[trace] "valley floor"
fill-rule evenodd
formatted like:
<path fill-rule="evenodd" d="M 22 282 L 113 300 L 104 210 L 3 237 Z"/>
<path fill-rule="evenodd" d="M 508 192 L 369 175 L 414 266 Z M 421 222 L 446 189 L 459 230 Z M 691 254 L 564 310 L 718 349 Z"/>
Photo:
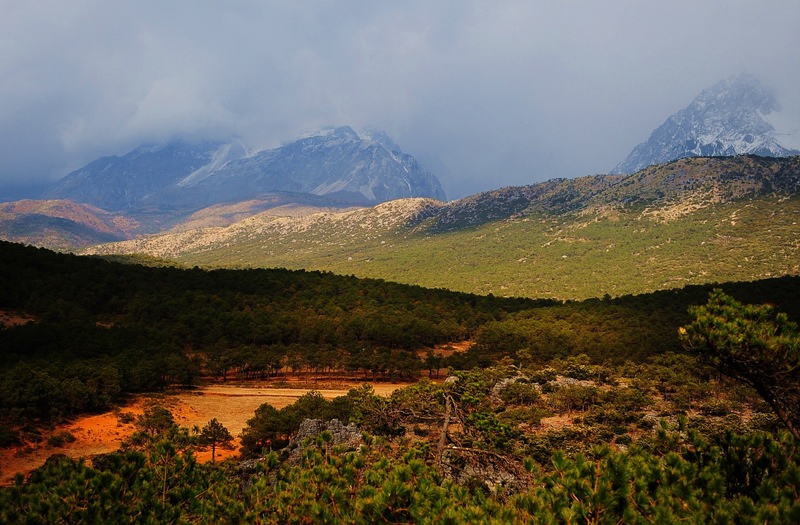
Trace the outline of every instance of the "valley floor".
<path fill-rule="evenodd" d="M 235 450 L 217 450 L 217 459 L 221 460 L 238 454 L 239 442 L 238 436 L 258 407 L 265 402 L 279 409 L 291 404 L 312 389 L 305 387 L 304 381 L 288 382 L 292 386 L 275 388 L 267 384 L 250 383 L 242 384 L 207 384 L 196 389 L 179 391 L 161 395 L 146 394 L 134 396 L 123 406 L 105 413 L 79 417 L 72 421 L 58 426 L 44 435 L 39 443 L 30 443 L 17 447 L 0 449 L 0 486 L 12 485 L 16 473 L 27 474 L 44 464 L 47 458 L 55 454 L 62 454 L 75 458 L 88 458 L 93 455 L 114 452 L 135 431 L 135 417 L 141 415 L 149 404 L 158 403 L 171 410 L 177 424 L 191 429 L 194 425 L 201 427 L 216 417 L 235 437 Z M 343 383 L 315 389 L 326 398 L 330 399 L 347 394 L 348 390 L 360 385 Z M 48 437 L 67 432 L 76 438 L 74 442 L 58 447 L 48 446 Z M 388 396 L 395 390 L 408 385 L 404 383 L 377 383 L 372 385 L 377 394 Z M 211 455 L 210 450 L 195 454 L 201 462 L 210 461 Z"/>

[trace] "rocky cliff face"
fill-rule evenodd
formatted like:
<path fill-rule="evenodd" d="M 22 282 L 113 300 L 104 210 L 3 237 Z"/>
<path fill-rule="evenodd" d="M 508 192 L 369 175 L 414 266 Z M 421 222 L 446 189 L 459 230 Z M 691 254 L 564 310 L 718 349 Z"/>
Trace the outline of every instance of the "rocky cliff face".
<path fill-rule="evenodd" d="M 702 93 L 686 108 L 671 116 L 653 132 L 648 140 L 636 146 L 627 158 L 613 169 L 611 173 L 634 173 L 649 166 L 686 157 L 711 156 L 730 156 L 744 154 L 778 157 L 800 154 L 786 142 L 791 135 L 784 130 L 776 130 L 769 120 L 781 109 L 772 92 L 763 86 L 755 76 L 743 74 L 720 82 Z"/>

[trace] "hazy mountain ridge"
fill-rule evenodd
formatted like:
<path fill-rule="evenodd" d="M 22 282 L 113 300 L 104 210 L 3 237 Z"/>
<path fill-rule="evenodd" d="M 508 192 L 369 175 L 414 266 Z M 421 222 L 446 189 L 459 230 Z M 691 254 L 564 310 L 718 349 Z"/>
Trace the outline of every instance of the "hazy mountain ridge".
<path fill-rule="evenodd" d="M 369 205 L 404 197 L 430 197 L 442 200 L 446 197 L 437 178 L 423 167 L 411 156 L 401 152 L 399 148 L 385 133 L 372 131 L 359 136 L 352 128 L 345 126 L 314 134 L 277 148 L 251 153 L 240 143 L 205 142 L 194 144 L 177 140 L 161 146 L 143 145 L 123 156 L 103 157 L 64 177 L 45 192 L 45 198 L 68 199 L 101 207 L 108 210 L 124 210 L 134 215 L 140 208 L 156 206 L 176 209 L 180 212 L 195 211 L 212 205 L 254 199 L 261 195 L 279 192 L 287 194 L 305 194 L 326 198 L 325 205 Z"/>
<path fill-rule="evenodd" d="M 195 143 L 179 140 L 159 145 L 144 144 L 122 156 L 102 157 L 73 172 L 50 186 L 43 194 L 46 200 L 70 201 L 84 205 L 82 217 L 65 215 L 43 204 L 35 217 L 26 211 L 31 205 L 20 206 L 0 217 L 0 232 L 6 232 L 6 238 L 57 249 L 76 249 L 98 243 L 132 238 L 137 235 L 204 227 L 226 227 L 239 220 L 273 209 L 273 214 L 305 215 L 316 212 L 372 205 L 399 198 L 428 197 L 444 200 L 445 195 L 437 178 L 406 153 L 384 132 L 373 130 L 357 133 L 349 126 L 316 131 L 283 146 L 254 153 L 237 141 L 226 143 L 208 141 Z M 137 226 L 118 231 L 107 230 L 104 224 L 112 214 L 120 220 L 135 222 Z"/>
<path fill-rule="evenodd" d="M 288 145 L 229 162 L 213 174 L 196 183 L 180 182 L 181 191 L 175 197 L 176 202 L 220 202 L 237 200 L 264 192 L 283 191 L 324 196 L 349 204 L 373 204 L 406 197 L 429 197 L 443 200 L 445 196 L 437 179 L 411 156 L 389 147 L 395 144 L 384 135 L 368 135 L 363 139 L 351 128 L 345 126 L 320 134 L 300 139 Z"/>
<path fill-rule="evenodd" d="M 781 108 L 771 90 L 761 85 L 757 78 L 749 74 L 743 74 L 723 81 L 704 91 L 685 108 L 672 115 L 660 126 L 654 130 L 648 140 L 636 146 L 626 159 L 617 165 L 611 172 L 615 174 L 636 172 L 648 166 L 686 157 L 709 156 L 730 156 L 744 154 L 779 157 L 797 155 L 799 151 L 786 142 L 789 137 L 785 130 L 778 130 L 769 122 L 770 116 L 780 112 Z M 800 127 L 800 123 L 795 123 L 795 128 Z"/>

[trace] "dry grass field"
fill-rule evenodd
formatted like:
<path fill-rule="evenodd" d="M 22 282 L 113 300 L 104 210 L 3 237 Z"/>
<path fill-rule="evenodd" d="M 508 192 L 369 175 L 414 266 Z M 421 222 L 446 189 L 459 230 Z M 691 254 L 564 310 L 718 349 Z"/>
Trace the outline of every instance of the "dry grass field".
<path fill-rule="evenodd" d="M 0 449 L 0 486 L 6 486 L 12 483 L 16 472 L 26 474 L 42 465 L 52 454 L 64 454 L 74 458 L 82 457 L 90 459 L 92 455 L 111 452 L 118 449 L 122 442 L 134 432 L 136 426 L 125 415 L 139 416 L 149 404 L 161 404 L 169 409 L 179 425 L 190 428 L 194 426 L 202 427 L 214 417 L 221 422 L 236 438 L 236 447 L 233 451 L 217 450 L 217 459 L 225 459 L 238 454 L 238 436 L 261 403 L 269 403 L 279 409 L 288 405 L 312 389 L 304 388 L 303 382 L 298 382 L 296 388 L 273 388 L 265 384 L 224 385 L 220 384 L 207 385 L 196 389 L 156 396 L 150 395 L 135 396 L 125 405 L 114 411 L 101 414 L 81 417 L 57 427 L 43 435 L 40 443 L 28 443 L 19 447 Z M 321 388 L 315 389 L 328 399 L 344 395 L 357 384 L 338 384 L 331 388 Z M 67 431 L 77 439 L 58 448 L 47 445 L 47 437 Z M 379 383 L 372 386 L 379 395 L 387 395 L 406 384 Z M 210 452 L 197 452 L 196 457 L 201 461 L 210 461 Z"/>

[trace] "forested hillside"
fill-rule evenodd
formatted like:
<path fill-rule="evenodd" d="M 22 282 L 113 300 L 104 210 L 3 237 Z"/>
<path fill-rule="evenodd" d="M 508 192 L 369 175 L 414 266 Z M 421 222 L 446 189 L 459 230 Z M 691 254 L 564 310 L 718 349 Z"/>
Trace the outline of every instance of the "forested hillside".
<path fill-rule="evenodd" d="M 21 313 L 36 321 L 0 330 L 0 347 L 3 357 L 0 385 L 1 410 L 6 416 L 50 418 L 104 408 L 121 392 L 161 389 L 172 384 L 193 384 L 203 372 L 223 379 L 234 370 L 242 377 L 268 377 L 279 369 L 349 371 L 355 375 L 385 378 L 415 375 L 422 365 L 417 352 L 432 345 L 469 339 L 485 322 L 504 318 L 509 313 L 553 302 L 484 297 L 313 272 L 279 270 L 211 271 L 114 263 L 97 258 L 77 257 L 9 243 L 0 243 L 0 274 L 2 278 L 1 309 Z"/>
<path fill-rule="evenodd" d="M 641 361 L 655 354 L 681 350 L 676 330 L 688 320 L 687 306 L 703 303 L 711 287 L 693 287 L 647 295 L 572 302 L 485 297 L 315 272 L 279 270 L 204 270 L 122 264 L 95 258 L 66 255 L 4 242 L 0 246 L 0 270 L 3 276 L 0 309 L 20 313 L 35 321 L 0 330 L 2 411 L 7 417 L 50 418 L 106 408 L 120 394 L 196 383 L 202 373 L 224 381 L 230 377 L 267 379 L 281 370 L 310 374 L 328 373 L 373 380 L 412 379 L 423 369 L 430 374 L 446 368 L 464 369 L 489 365 L 505 357 L 539 363 L 571 355 L 586 354 L 595 362 Z M 800 278 L 786 277 L 764 281 L 724 285 L 725 290 L 747 302 L 771 302 L 797 318 Z M 474 339 L 471 350 L 444 358 L 428 352 L 434 345 Z"/>
<path fill-rule="evenodd" d="M 54 458 L 30 476 L 0 491 L 0 522 L 101 521 L 307 523 L 465 523 L 605 523 L 698 522 L 787 523 L 800 519 L 800 465 L 795 438 L 783 432 L 781 422 L 757 391 L 722 376 L 696 355 L 685 353 L 678 334 L 707 299 L 712 286 L 697 286 L 637 296 L 608 297 L 576 302 L 485 297 L 314 272 L 279 270 L 206 270 L 140 266 L 2 243 L 0 247 L 0 309 L 14 322 L 0 330 L 3 367 L 0 376 L 0 437 L 7 446 L 32 427 L 83 412 L 106 409 L 126 393 L 192 383 L 206 373 L 222 381 L 227 377 L 268 379 L 280 369 L 374 379 L 404 377 L 417 383 L 381 398 L 367 384 L 329 402 L 313 391 L 281 411 L 264 403 L 241 432 L 242 455 L 253 459 L 240 463 L 198 464 L 194 452 L 231 437 L 211 421 L 203 431 L 177 427 L 168 410 L 155 404 L 136 420 L 137 431 L 117 452 L 82 461 Z M 772 304 L 784 314 L 781 344 L 796 345 L 800 302 L 800 277 L 718 285 L 740 301 Z M 443 358 L 427 352 L 434 345 L 468 338 L 476 342 L 468 351 Z M 308 418 L 318 418 L 315 428 L 305 446 L 299 436 Z M 449 367 L 449 378 L 441 383 L 419 378 Z M 341 441 L 341 423 L 350 424 L 348 441 Z"/>

